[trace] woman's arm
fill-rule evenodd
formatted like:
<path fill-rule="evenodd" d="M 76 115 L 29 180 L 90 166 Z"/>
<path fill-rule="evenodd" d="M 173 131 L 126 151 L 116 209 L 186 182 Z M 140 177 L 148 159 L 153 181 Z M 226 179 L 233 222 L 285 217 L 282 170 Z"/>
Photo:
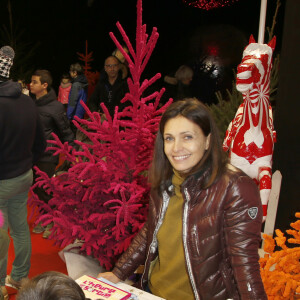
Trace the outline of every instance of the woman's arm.
<path fill-rule="evenodd" d="M 140 265 L 144 264 L 146 259 L 147 237 L 147 230 L 148 225 L 147 221 L 144 226 L 134 238 L 128 248 L 119 259 L 116 264 L 112 272 L 115 276 L 122 280 L 124 280 L 134 273 L 134 272 Z"/>
<path fill-rule="evenodd" d="M 257 186 L 251 178 L 245 175 L 241 175 L 228 189 L 227 204 L 225 208 L 225 224 L 224 226 L 226 249 L 229 255 L 231 264 L 238 287 L 239 292 L 242 299 L 253 299 L 262 300 L 267 299 L 261 278 L 260 271 L 258 249 L 260 245 L 261 237 L 261 228 L 263 212 L 258 190 Z"/>

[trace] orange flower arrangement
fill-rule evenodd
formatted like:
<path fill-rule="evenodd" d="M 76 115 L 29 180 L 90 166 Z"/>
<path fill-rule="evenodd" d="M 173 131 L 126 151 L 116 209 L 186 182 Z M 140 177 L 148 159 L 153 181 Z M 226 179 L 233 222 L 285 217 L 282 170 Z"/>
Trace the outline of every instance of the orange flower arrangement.
<path fill-rule="evenodd" d="M 287 248 L 286 241 L 287 241 L 291 244 L 300 244 L 300 220 L 290 224 L 293 229 L 286 230 L 287 234 L 293 236 L 293 238 L 286 238 L 282 232 L 279 229 L 275 230 L 277 236 L 273 239 L 271 236 L 264 234 L 263 236 L 265 241 L 264 250 L 266 253 L 263 258 L 260 258 L 261 275 L 267 295 L 269 300 L 275 300 L 288 299 L 292 300 L 296 299 L 300 299 L 300 247 Z M 282 249 L 278 251 L 274 251 L 275 247 L 275 242 Z M 296 218 L 300 219 L 300 212 L 295 214 Z"/>

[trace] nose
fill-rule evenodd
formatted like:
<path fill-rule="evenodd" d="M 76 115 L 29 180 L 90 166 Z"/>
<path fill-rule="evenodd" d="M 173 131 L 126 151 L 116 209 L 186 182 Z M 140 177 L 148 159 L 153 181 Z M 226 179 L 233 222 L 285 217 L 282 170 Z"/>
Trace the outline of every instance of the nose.
<path fill-rule="evenodd" d="M 179 139 L 175 139 L 173 145 L 173 151 L 176 152 L 180 151 L 182 148 L 182 141 Z"/>

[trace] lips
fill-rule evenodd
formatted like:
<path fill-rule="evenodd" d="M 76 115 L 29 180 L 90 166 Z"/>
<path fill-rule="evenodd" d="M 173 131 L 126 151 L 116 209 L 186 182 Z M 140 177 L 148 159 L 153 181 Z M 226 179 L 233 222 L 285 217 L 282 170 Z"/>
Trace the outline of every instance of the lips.
<path fill-rule="evenodd" d="M 181 161 L 186 159 L 191 156 L 190 153 L 189 155 L 175 156 L 173 156 L 173 159 L 176 161 Z"/>

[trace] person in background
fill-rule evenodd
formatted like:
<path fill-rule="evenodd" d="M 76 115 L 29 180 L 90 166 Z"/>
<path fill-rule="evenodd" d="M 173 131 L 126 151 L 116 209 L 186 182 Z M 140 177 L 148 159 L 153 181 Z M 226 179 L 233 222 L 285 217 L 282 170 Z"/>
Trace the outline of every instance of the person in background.
<path fill-rule="evenodd" d="M 84 293 L 78 284 L 71 278 L 65 274 L 53 271 L 49 271 L 36 276 L 30 280 L 28 280 L 22 284 L 22 287 L 17 295 L 17 300 L 86 300 Z"/>
<path fill-rule="evenodd" d="M 27 277 L 30 269 L 31 249 L 31 243 L 29 227 L 27 221 L 27 202 L 29 190 L 31 186 L 33 178 L 32 166 L 39 160 L 45 150 L 46 142 L 40 117 L 34 102 L 29 96 L 23 94 L 21 86 L 18 82 L 14 82 L 9 79 L 10 69 L 13 63 L 14 51 L 10 46 L 5 46 L 0 49 L 0 157 L 0 210 L 2 211 L 4 220 L 3 230 L 7 233 L 8 227 L 13 241 L 15 258 L 12 264 L 12 269 L 10 275 L 7 275 L 7 250 L 0 259 L 0 280 L 1 292 L 3 299 L 9 299 L 5 285 L 9 285 L 15 288 L 19 288 L 21 279 Z M 1 243 L 1 249 L 4 244 Z"/>
<path fill-rule="evenodd" d="M 10 239 L 7 231 L 2 228 L 4 224 L 4 217 L 2 212 L 0 209 L 0 260 L 4 258 L 7 255 L 8 247 L 9 249 Z M 1 294 L 1 288 L 0 290 L 0 296 Z"/>
<path fill-rule="evenodd" d="M 22 88 L 22 93 L 28 96 L 29 96 L 29 89 L 27 87 L 26 83 L 24 79 L 20 79 L 19 78 L 18 83 L 20 83 Z"/>
<path fill-rule="evenodd" d="M 43 124 L 46 140 L 54 140 L 52 133 L 55 133 L 63 143 L 68 142 L 73 146 L 74 135 L 70 127 L 70 123 L 66 115 L 63 105 L 57 101 L 56 95 L 52 87 L 52 76 L 48 70 L 36 70 L 31 77 L 30 90 L 34 96 L 35 102 L 37 108 Z M 39 169 L 44 172 L 50 177 L 54 175 L 56 167 L 59 161 L 59 156 L 53 156 L 53 151 L 45 151 L 42 156 L 36 164 Z M 43 237 L 47 238 L 51 232 L 51 224 L 46 228 L 39 223 L 34 227 L 33 232 L 36 233 L 44 233 Z M 36 188 L 35 191 L 41 201 L 42 199 L 46 204 L 51 199 L 51 195 L 47 194 L 42 188 Z M 52 145 L 49 142 L 48 147 Z"/>
<path fill-rule="evenodd" d="M 123 255 L 119 258 L 111 272 L 101 273 L 97 275 L 116 283 L 127 278 L 141 265 L 145 266 L 139 283 L 139 287 L 167 300 L 198 299 L 204 300 L 235 299 L 267 300 L 260 274 L 258 250 L 261 240 L 260 236 L 263 212 L 258 189 L 253 180 L 240 170 L 229 164 L 221 145 L 218 131 L 212 116 L 204 104 L 194 98 L 175 102 L 168 107 L 161 119 L 155 145 L 152 166 L 150 170 L 151 194 L 147 221 Z"/>
<path fill-rule="evenodd" d="M 189 66 L 185 65 L 181 65 L 177 70 L 175 73 L 175 77 L 167 76 L 164 77 L 164 81 L 167 83 L 166 90 L 166 95 L 163 96 L 168 98 L 166 99 L 173 98 L 176 102 L 176 100 L 188 98 L 192 97 L 192 93 L 190 87 L 191 82 L 193 77 L 193 71 Z"/>
<path fill-rule="evenodd" d="M 122 73 L 120 69 L 120 61 L 114 56 L 110 56 L 105 59 L 104 66 L 104 72 L 100 76 L 100 78 L 95 88 L 95 89 L 88 102 L 89 108 L 92 112 L 96 111 L 100 111 L 100 103 L 103 102 L 106 106 L 111 116 L 115 115 L 114 114 L 115 106 L 124 107 L 120 102 L 123 98 L 128 90 L 128 88 L 126 80 L 122 78 Z"/>
<path fill-rule="evenodd" d="M 120 64 L 120 69 L 122 73 L 122 79 L 126 79 L 128 76 L 128 63 L 120 50 L 117 47 L 112 53 L 112 55 L 116 57 L 119 60 Z M 128 54 L 129 52 L 127 47 L 126 46 L 122 46 L 123 50 Z"/>
<path fill-rule="evenodd" d="M 83 107 L 80 102 L 82 101 L 87 104 L 87 95 L 88 81 L 85 75 L 84 75 L 82 66 L 78 63 L 70 65 L 70 75 L 72 79 L 72 86 L 69 95 L 68 105 L 67 112 L 67 116 L 70 121 L 72 121 L 74 118 L 76 116 L 81 119 L 84 117 L 85 111 Z M 76 127 L 71 123 L 71 127 L 74 133 L 76 132 Z"/>
<path fill-rule="evenodd" d="M 68 101 L 71 88 L 72 84 L 71 82 L 71 78 L 69 74 L 63 74 L 61 80 L 58 93 L 58 97 L 57 100 L 61 103 L 62 103 L 65 108 L 66 112 L 67 111 Z"/>
<path fill-rule="evenodd" d="M 8 252 L 10 241 L 10 239 L 7 230 L 6 230 L 2 228 L 4 224 L 4 218 L 2 213 L 0 210 L 0 260 L 4 259 L 6 256 Z M 3 300 L 8 299 L 8 294 L 6 289 L 5 286 L 1 286 L 0 291 L 0 300 Z"/>

